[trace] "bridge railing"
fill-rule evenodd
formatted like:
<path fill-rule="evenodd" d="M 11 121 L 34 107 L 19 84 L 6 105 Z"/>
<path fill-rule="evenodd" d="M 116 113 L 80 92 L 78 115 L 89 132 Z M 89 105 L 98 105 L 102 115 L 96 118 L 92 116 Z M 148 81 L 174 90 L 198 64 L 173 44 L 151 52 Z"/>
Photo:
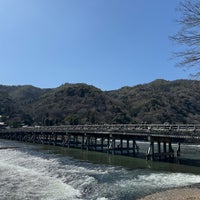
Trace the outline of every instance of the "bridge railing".
<path fill-rule="evenodd" d="M 100 132 L 106 131 L 104 132 L 122 132 L 126 133 L 131 132 L 148 132 L 169 133 L 174 133 L 179 134 L 177 133 L 188 134 L 192 134 L 196 133 L 200 134 L 200 124 L 97 124 L 95 125 L 72 125 L 52 126 L 36 126 L 17 128 L 13 128 L 2 130 L 0 130 L 0 132 L 46 132 L 53 132 L 57 131 L 56 132 L 81 131 L 85 132 L 89 131 Z"/>

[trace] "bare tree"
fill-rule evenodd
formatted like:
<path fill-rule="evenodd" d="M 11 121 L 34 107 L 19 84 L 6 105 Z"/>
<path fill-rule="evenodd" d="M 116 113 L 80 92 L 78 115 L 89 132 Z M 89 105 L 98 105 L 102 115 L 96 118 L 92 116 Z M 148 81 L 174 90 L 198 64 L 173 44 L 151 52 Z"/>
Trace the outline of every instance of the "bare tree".
<path fill-rule="evenodd" d="M 181 1 L 179 9 L 178 10 L 181 14 L 180 19 L 177 20 L 181 27 L 177 34 L 173 36 L 171 36 L 171 39 L 182 46 L 182 50 L 179 52 L 175 53 L 178 58 L 180 58 L 178 65 L 187 67 L 191 67 L 196 66 L 199 72 L 195 75 L 200 75 L 200 23 L 200 0 L 186 0 L 182 2 Z"/>

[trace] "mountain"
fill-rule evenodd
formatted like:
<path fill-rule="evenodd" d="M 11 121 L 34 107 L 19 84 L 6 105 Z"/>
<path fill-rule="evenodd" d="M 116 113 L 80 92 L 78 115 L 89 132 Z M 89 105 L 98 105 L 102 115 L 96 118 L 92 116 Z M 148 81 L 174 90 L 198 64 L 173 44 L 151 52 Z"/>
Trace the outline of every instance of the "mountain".
<path fill-rule="evenodd" d="M 50 90 L 42 95 L 42 96 L 25 109 L 26 113 L 28 113 L 32 116 L 34 121 L 41 122 L 46 125 L 61 124 L 79 124 L 110 123 L 114 123 L 116 117 L 116 109 L 119 108 L 117 111 L 119 113 L 126 113 L 126 111 L 120 110 L 121 107 L 123 107 L 122 103 L 108 96 L 104 92 L 97 88 L 84 84 L 65 84 L 57 88 Z"/>
<path fill-rule="evenodd" d="M 81 83 L 75 84 L 66 83 L 57 88 L 47 89 L 41 89 L 29 85 L 21 86 L 8 86 L 0 85 L 0 113 L 2 120 L 11 126 L 32 125 L 50 125 L 73 124 L 86 124 L 109 123 L 140 123 L 144 122 L 149 123 L 200 123 L 200 81 L 188 80 L 178 80 L 174 81 L 156 80 L 151 83 L 129 87 L 124 87 L 117 90 L 109 91 L 103 91 L 93 86 Z"/>
<path fill-rule="evenodd" d="M 131 117 L 132 121 L 137 123 L 141 121 L 149 123 L 162 123 L 166 122 L 171 123 L 200 123 L 200 117 L 200 82 L 192 80 L 182 80 L 170 81 L 160 80 L 156 80 L 150 83 L 142 85 L 138 85 L 134 87 L 124 87 L 116 91 L 107 92 L 109 95 L 117 99 L 126 105 L 126 109 Z"/>

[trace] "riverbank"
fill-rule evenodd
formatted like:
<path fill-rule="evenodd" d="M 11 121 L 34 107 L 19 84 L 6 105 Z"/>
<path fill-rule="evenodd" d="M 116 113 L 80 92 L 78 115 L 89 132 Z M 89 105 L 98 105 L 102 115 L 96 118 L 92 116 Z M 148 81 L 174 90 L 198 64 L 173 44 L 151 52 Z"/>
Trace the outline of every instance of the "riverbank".
<path fill-rule="evenodd" d="M 138 200 L 200 200 L 200 183 L 198 184 L 196 184 L 186 187 L 171 189 L 161 192 L 153 193 L 155 194 L 148 195 L 145 197 Z"/>

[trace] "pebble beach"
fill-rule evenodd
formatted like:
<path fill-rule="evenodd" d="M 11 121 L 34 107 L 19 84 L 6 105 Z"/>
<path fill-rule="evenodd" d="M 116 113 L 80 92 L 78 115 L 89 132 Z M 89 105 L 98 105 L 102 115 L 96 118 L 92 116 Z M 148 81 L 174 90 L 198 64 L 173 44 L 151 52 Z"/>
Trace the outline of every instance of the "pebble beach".
<path fill-rule="evenodd" d="M 178 188 L 167 190 L 165 191 L 152 194 L 138 200 L 200 200 L 200 184 L 196 184 L 189 187 Z"/>

